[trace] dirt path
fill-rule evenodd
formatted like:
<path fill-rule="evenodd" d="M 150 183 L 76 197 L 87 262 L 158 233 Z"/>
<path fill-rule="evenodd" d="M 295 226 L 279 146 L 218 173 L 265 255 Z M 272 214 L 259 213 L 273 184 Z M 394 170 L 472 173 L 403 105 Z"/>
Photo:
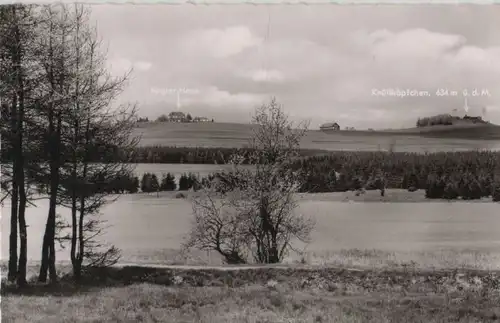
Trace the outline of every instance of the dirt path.
<path fill-rule="evenodd" d="M 174 269 L 189 270 L 219 270 L 223 271 L 244 270 L 261 269 L 265 268 L 280 269 L 284 270 L 291 269 L 315 270 L 316 269 L 325 268 L 325 266 L 301 265 L 278 264 L 276 265 L 222 265 L 216 266 L 194 265 L 169 265 L 140 263 L 120 263 L 113 266 L 117 268 L 121 268 L 129 266 L 139 267 L 158 268 Z M 356 271 L 360 272 L 364 270 L 361 269 L 351 268 L 341 268 L 349 271 Z M 329 268 L 337 268 L 334 266 L 326 266 Z"/>

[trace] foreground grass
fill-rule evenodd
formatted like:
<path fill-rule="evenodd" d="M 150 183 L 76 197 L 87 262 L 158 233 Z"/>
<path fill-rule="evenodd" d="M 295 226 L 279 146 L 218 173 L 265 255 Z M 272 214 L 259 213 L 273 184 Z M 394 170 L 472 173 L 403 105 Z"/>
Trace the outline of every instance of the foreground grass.
<path fill-rule="evenodd" d="M 385 297 L 372 297 L 353 299 L 331 298 L 309 292 L 279 290 L 274 290 L 261 286 L 255 286 L 235 289 L 219 287 L 193 288 L 182 289 L 143 284 L 122 288 L 112 288 L 62 299 L 52 296 L 45 298 L 35 297 L 13 298 L 7 297 L 3 303 L 4 322 L 187 322 L 212 322 L 216 323 L 249 322 L 432 322 L 497 322 L 499 298 L 491 298 L 470 294 L 465 294 L 447 298 L 438 296 L 426 297 L 402 298 L 397 295 Z"/>
<path fill-rule="evenodd" d="M 125 267 L 126 268 L 93 272 L 86 286 L 77 288 L 64 281 L 58 287 L 35 286 L 23 291 L 4 285 L 2 289 L 2 313 L 4 322 L 229 322 L 452 322 L 498 322 L 500 318 L 500 305 L 499 282 L 497 273 L 480 271 L 441 271 L 367 270 L 363 271 L 336 269 L 259 269 L 224 272 L 215 270 L 183 270 Z"/>
<path fill-rule="evenodd" d="M 58 285 L 52 286 L 36 284 L 22 290 L 4 283 L 2 287 L 2 322 L 135 322 L 237 322 L 396 322 L 500 322 L 500 284 L 499 259 L 491 254 L 464 250 L 445 250 L 429 252 L 391 252 L 380 250 L 347 250 L 311 253 L 305 264 L 292 264 L 278 268 L 242 269 L 227 271 L 200 268 L 194 269 L 139 267 L 130 266 L 90 272 L 82 285 L 75 285 L 68 276 L 63 277 Z M 60 264 L 58 268 L 62 276 L 70 270 L 69 264 Z M 29 268 L 30 275 L 36 275 L 40 267 L 32 264 Z M 177 265 L 188 264 L 178 257 Z M 3 263 L 2 274 L 7 269 Z"/>

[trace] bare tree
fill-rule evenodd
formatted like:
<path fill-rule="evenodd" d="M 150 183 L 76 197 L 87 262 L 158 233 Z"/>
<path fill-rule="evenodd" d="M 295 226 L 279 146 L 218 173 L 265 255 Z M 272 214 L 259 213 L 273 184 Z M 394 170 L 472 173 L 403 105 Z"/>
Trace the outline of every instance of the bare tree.
<path fill-rule="evenodd" d="M 79 280 L 84 266 L 109 265 L 115 263 L 119 257 L 119 251 L 116 247 L 103 244 L 96 239 L 103 234 L 103 222 L 99 216 L 99 211 L 102 206 L 115 200 L 108 196 L 109 192 L 100 189 L 117 178 L 131 175 L 134 166 L 128 163 L 132 157 L 132 153 L 139 139 L 131 137 L 135 124 L 136 116 L 135 107 L 123 106 L 113 109 L 112 102 L 122 91 L 129 73 L 121 77 L 112 77 L 106 70 L 106 55 L 101 49 L 101 44 L 94 29 L 89 24 L 90 9 L 81 5 L 66 6 L 61 9 L 65 14 L 64 23 L 70 26 L 63 50 L 67 52 L 66 59 L 65 86 L 60 88 L 65 98 L 62 130 L 60 136 L 60 153 L 64 162 L 59 165 L 59 175 L 60 183 L 57 195 L 57 204 L 71 208 L 71 233 L 68 238 L 71 242 L 70 254 L 75 278 Z"/>
<path fill-rule="evenodd" d="M 64 161 L 61 157 L 62 147 L 63 121 L 68 107 L 67 103 L 68 97 L 67 88 L 71 64 L 68 60 L 71 58 L 68 46 L 69 36 L 73 27 L 70 21 L 68 12 L 64 5 L 46 5 L 41 8 L 39 13 L 43 21 L 40 25 L 38 39 L 38 57 L 40 65 L 43 66 L 43 72 L 45 76 L 45 82 L 41 83 L 42 89 L 38 107 L 40 114 L 44 119 L 42 125 L 46 125 L 46 130 L 44 134 L 44 142 L 47 148 L 47 156 L 49 169 L 48 178 L 49 207 L 42 247 L 42 259 L 39 277 L 39 282 L 46 282 L 48 273 L 52 282 L 56 280 L 57 276 L 55 264 L 56 260 L 55 242 L 56 226 L 56 212 L 58 193 L 60 182 L 60 169 Z"/>
<path fill-rule="evenodd" d="M 33 62 L 34 43 L 33 39 L 37 23 L 34 14 L 34 6 L 17 4 L 0 7 L 0 94 L 2 110 L 2 124 L 1 128 L 2 140 L 2 156 L 8 160 L 3 160 L 2 171 L 2 200 L 10 195 L 11 201 L 11 229 L 9 243 L 9 272 L 8 277 L 12 282 L 17 276 L 17 284 L 22 285 L 26 284 L 27 242 L 25 211 L 32 198 L 29 180 L 27 180 L 26 171 L 30 169 L 37 158 L 32 155 L 37 150 L 28 144 L 31 139 L 30 133 L 33 117 L 33 98 L 38 81 L 39 74 Z M 17 228 L 19 224 L 20 257 L 17 257 Z"/>
<path fill-rule="evenodd" d="M 220 252 L 220 245 L 231 246 L 226 249 L 241 258 L 248 252 L 252 253 L 255 261 L 261 263 L 279 263 L 293 246 L 294 239 L 307 243 L 315 222 L 294 212 L 297 206 L 295 195 L 301 186 L 303 177 L 301 171 L 292 170 L 291 161 L 299 156 L 300 142 L 307 130 L 307 124 L 303 123 L 296 126 L 288 120 L 281 105 L 273 98 L 270 103 L 257 110 L 253 121 L 255 128 L 250 147 L 252 152 L 248 156 L 236 152 L 227 164 L 233 168 L 229 174 L 231 178 L 229 187 L 217 187 L 222 181 L 204 188 L 202 198 L 194 198 L 195 214 L 193 229 L 189 239 L 190 245 L 203 249 L 212 249 L 218 251 L 227 259 L 227 252 Z M 215 197 L 225 202 L 218 205 L 212 202 Z M 248 163 L 254 168 L 243 167 L 243 163 Z M 203 213 L 195 208 L 202 204 Z M 227 213 L 222 213 L 221 208 L 232 211 Z"/>
<path fill-rule="evenodd" d="M 217 252 L 223 257 L 225 262 L 229 264 L 243 264 L 247 262 L 246 252 L 246 248 L 248 244 L 246 240 L 245 223 L 242 222 L 236 208 L 232 202 L 232 195 L 235 192 L 221 193 L 214 185 L 203 188 L 201 194 L 192 200 L 193 212 L 194 216 L 192 223 L 191 231 L 187 240 L 184 245 L 185 249 L 195 248 L 208 251 L 212 250 Z"/>
<path fill-rule="evenodd" d="M 292 243 L 294 239 L 304 242 L 308 242 L 310 233 L 314 226 L 314 221 L 294 212 L 297 206 L 295 195 L 302 185 L 303 178 L 300 170 L 293 170 L 290 162 L 299 157 L 300 143 L 307 130 L 307 123 L 303 122 L 296 125 L 290 121 L 282 106 L 273 98 L 269 104 L 263 106 L 257 110 L 253 120 L 255 127 L 252 143 L 253 152 L 250 158 L 250 164 L 256 168 L 254 172 L 242 167 L 236 166 L 237 177 L 249 179 L 240 200 L 237 202 L 240 213 L 246 215 L 248 232 L 252 240 L 251 247 L 256 261 L 262 263 L 276 263 L 281 261 L 290 249 L 293 249 Z"/>
<path fill-rule="evenodd" d="M 2 150 L 2 162 L 7 164 L 2 170 L 2 199 L 11 196 L 11 221 L 9 279 L 13 280 L 17 275 L 19 284 L 26 284 L 27 240 L 25 214 L 26 206 L 32 200 L 33 186 L 40 187 L 40 192 L 49 198 L 49 207 L 42 248 L 42 263 L 38 281 L 45 282 L 49 273 L 51 282 L 56 280 L 55 241 L 64 241 L 65 237 L 58 237 L 58 233 L 63 227 L 56 211 L 59 205 L 71 207 L 72 215 L 71 254 L 75 275 L 80 275 L 83 262 L 93 265 L 113 263 L 118 255 L 116 247 L 107 248 L 96 239 L 103 231 L 99 217 L 99 208 L 110 200 L 99 187 L 117 177 L 130 174 L 133 167 L 127 164 L 138 139 L 130 136 L 134 127 L 135 107 L 112 107 L 111 103 L 122 90 L 128 75 L 114 79 L 105 69 L 106 57 L 100 47 L 95 31 L 89 24 L 89 11 L 80 5 L 75 5 L 73 11 L 70 6 L 60 5 L 38 6 L 13 5 L 0 7 L 0 66 L 1 70 L 0 89 L 2 119 L 1 132 L 3 141 Z M 18 223 L 21 248 L 18 261 Z"/>

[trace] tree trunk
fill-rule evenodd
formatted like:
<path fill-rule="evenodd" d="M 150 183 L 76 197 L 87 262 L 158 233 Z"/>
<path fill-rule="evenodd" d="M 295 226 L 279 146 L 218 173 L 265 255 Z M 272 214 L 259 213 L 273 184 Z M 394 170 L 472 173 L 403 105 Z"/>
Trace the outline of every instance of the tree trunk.
<path fill-rule="evenodd" d="M 48 268 L 49 254 L 49 236 L 48 231 L 49 223 L 49 219 L 47 219 L 47 221 L 44 235 L 43 239 L 42 250 L 41 265 L 38 280 L 39 282 L 44 283 L 47 281 Z"/>
<path fill-rule="evenodd" d="M 84 234 L 84 230 L 83 225 L 84 227 L 85 205 L 85 199 L 82 194 L 82 196 L 80 202 L 80 211 L 78 227 L 78 244 L 79 248 L 77 256 L 77 261 L 78 277 L 82 276 L 81 275 L 81 271 L 84 257 L 85 243 Z M 84 176 L 86 176 L 86 173 L 87 165 L 84 165 Z"/>
<path fill-rule="evenodd" d="M 55 258 L 53 254 L 55 251 L 53 247 L 55 247 L 54 241 L 55 231 L 56 202 L 57 192 L 57 185 L 54 185 L 55 181 L 55 176 L 53 175 L 51 176 L 49 208 L 45 231 L 43 239 L 42 252 L 42 262 L 40 270 L 39 279 L 40 282 L 46 282 L 49 268 L 51 272 L 51 281 L 53 277 L 53 272 L 52 261 L 55 261 Z"/>
<path fill-rule="evenodd" d="M 72 208 L 71 212 L 72 220 L 72 226 L 71 247 L 70 254 L 73 271 L 74 276 L 76 277 L 78 270 L 76 261 L 77 261 L 76 257 L 77 237 L 77 210 L 76 197 L 75 192 L 73 192 L 72 201 Z"/>
<path fill-rule="evenodd" d="M 60 155 L 59 157 L 60 152 L 62 125 L 62 119 L 61 112 L 59 112 L 57 121 L 56 144 L 54 148 L 54 157 L 53 155 L 54 164 L 53 181 L 51 190 L 55 188 L 54 193 L 51 197 L 53 197 L 53 207 L 52 212 L 50 218 L 50 242 L 49 265 L 49 273 L 50 279 L 52 283 L 56 282 L 57 278 L 56 265 L 55 234 L 56 226 L 56 217 L 57 197 L 58 193 L 57 190 L 59 186 L 60 178 L 59 169 L 60 171 Z"/>
<path fill-rule="evenodd" d="M 78 123 L 75 123 L 74 145 L 73 162 L 71 178 L 71 187 L 72 191 L 71 202 L 72 202 L 71 209 L 72 226 L 71 247 L 70 254 L 73 271 L 74 276 L 76 277 L 79 271 L 77 264 L 76 254 L 77 242 L 77 180 L 78 182 L 77 173 L 77 162 L 75 150 L 78 130 Z M 79 194 L 83 194 L 80 185 L 79 188 Z"/>
<path fill-rule="evenodd" d="M 22 132 L 24 131 L 22 121 L 24 114 L 22 95 L 21 94 L 20 107 L 19 130 L 17 155 L 18 166 L 17 175 L 19 187 L 19 202 L 18 217 L 19 225 L 20 249 L 18 271 L 17 282 L 18 280 L 18 285 L 22 286 L 26 284 L 27 256 L 27 230 L 25 214 L 27 202 L 25 183 L 24 166 L 24 159 L 22 147 L 23 139 Z"/>
<path fill-rule="evenodd" d="M 23 183 L 18 182 L 19 177 L 17 174 L 19 169 L 17 158 L 19 154 L 17 153 L 18 145 L 16 144 L 17 140 L 18 123 L 17 118 L 18 114 L 17 107 L 17 96 L 13 95 L 11 111 L 11 130 L 14 136 L 13 152 L 12 169 L 12 184 L 11 207 L 10 232 L 9 241 L 9 261 L 8 268 L 9 266 L 8 279 L 10 281 L 15 281 L 17 276 L 18 250 L 18 219 L 19 185 Z"/>
<path fill-rule="evenodd" d="M 21 69 L 22 57 L 21 48 L 21 40 L 19 30 L 15 31 L 17 48 L 15 58 L 17 86 L 18 108 L 16 143 L 16 149 L 15 149 L 17 164 L 17 170 L 16 174 L 19 193 L 19 206 L 18 213 L 20 244 L 20 249 L 17 281 L 19 286 L 23 286 L 26 285 L 27 250 L 27 232 L 25 214 L 27 201 L 25 177 L 24 171 L 25 165 L 23 143 L 24 128 L 25 108 L 25 90 L 23 77 L 23 73 Z"/>
<path fill-rule="evenodd" d="M 27 227 L 26 223 L 25 214 L 27 200 L 24 185 L 20 187 L 19 220 L 20 249 L 18 270 L 17 283 L 19 286 L 23 286 L 27 284 L 26 278 L 27 272 Z"/>
<path fill-rule="evenodd" d="M 50 170 L 49 193 L 50 198 L 49 203 L 49 209 L 43 238 L 41 264 L 38 281 L 44 283 L 47 281 L 49 261 L 50 236 L 50 232 L 51 214 L 56 212 L 52 210 L 55 206 L 55 199 L 57 187 L 54 188 L 54 163 L 52 160 L 53 157 L 51 151 L 49 151 L 50 165 Z M 51 106 L 50 108 L 48 118 L 49 124 L 48 131 L 48 135 L 49 139 L 48 146 L 49 150 L 53 150 L 54 140 L 54 128 L 53 111 Z"/>
<path fill-rule="evenodd" d="M 40 269 L 39 282 L 47 282 L 47 273 L 50 272 L 50 276 L 51 282 L 55 282 L 57 278 L 55 267 L 55 236 L 56 214 L 57 199 L 59 182 L 59 151 L 61 124 L 61 117 L 59 114 L 58 119 L 57 131 L 54 131 L 53 120 L 50 120 L 49 131 L 51 139 L 49 144 L 50 156 L 50 187 L 49 208 L 45 231 L 43 240 L 42 253 L 42 264 Z"/>
<path fill-rule="evenodd" d="M 278 249 L 278 245 L 277 241 L 276 232 L 271 232 L 271 244 L 269 250 L 269 263 L 273 263 L 272 264 L 280 262 Z"/>
<path fill-rule="evenodd" d="M 11 208 L 10 230 L 9 243 L 9 252 L 8 275 L 8 281 L 16 281 L 17 272 L 18 252 L 17 248 L 18 236 L 17 238 L 18 218 L 18 190 L 17 181 L 15 178 L 15 164 L 13 169 L 14 177 L 12 185 Z"/>
<path fill-rule="evenodd" d="M 86 198 L 89 188 L 86 186 L 80 193 L 80 208 L 79 213 L 78 224 L 75 224 L 75 231 L 78 227 L 78 251 L 75 257 L 75 264 L 73 265 L 75 278 L 78 282 L 81 278 L 82 271 L 82 267 L 84 256 L 85 242 L 83 224 L 84 226 L 85 206 Z M 85 151 L 83 162 L 83 166 L 82 177 L 85 181 L 87 179 L 88 167 L 88 151 Z M 90 142 L 90 116 L 87 117 L 85 132 L 85 146 Z"/>

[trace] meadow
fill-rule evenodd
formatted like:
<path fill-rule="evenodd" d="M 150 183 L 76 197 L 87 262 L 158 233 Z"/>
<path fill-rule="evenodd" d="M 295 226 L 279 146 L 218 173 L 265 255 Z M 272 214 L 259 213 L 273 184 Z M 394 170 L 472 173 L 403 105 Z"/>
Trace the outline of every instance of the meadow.
<path fill-rule="evenodd" d="M 310 264 L 333 265 L 358 265 L 367 268 L 415 262 L 424 267 L 432 266 L 441 267 L 500 268 L 500 220 L 497 203 L 439 202 L 414 203 L 403 200 L 399 203 L 360 202 L 346 201 L 343 197 L 354 196 L 353 192 L 342 193 L 306 194 L 298 196 L 300 213 L 313 218 L 316 222 L 316 227 L 312 234 L 312 241 L 306 245 L 296 243 L 297 252 L 290 254 L 285 263 L 298 263 L 305 261 Z M 199 252 L 181 253 L 180 249 L 184 238 L 190 227 L 192 211 L 189 199 L 176 199 L 171 192 L 161 192 L 158 197 L 156 193 L 148 194 L 141 193 L 121 196 L 117 202 L 108 205 L 101 211 L 109 227 L 102 239 L 122 249 L 122 263 L 206 265 L 221 265 L 221 259 L 214 253 Z M 47 200 L 37 201 L 38 207 L 31 207 L 27 209 L 28 233 L 28 258 L 32 261 L 40 260 L 40 248 L 45 223 Z M 60 261 L 69 261 L 68 250 L 60 249 L 56 257 Z M 2 235 L 2 255 L 8 255 L 8 235 Z M 3 232 L 9 227 L 8 217 L 1 217 Z M 399 193 L 388 190 L 386 198 L 391 199 Z M 8 215 L 9 207 L 5 204 L 1 212 Z M 69 211 L 61 208 L 60 213 L 67 218 Z M 422 198 L 422 192 L 409 193 Z"/>
<path fill-rule="evenodd" d="M 80 285 L 75 285 L 67 274 L 70 270 L 67 248 L 57 250 L 58 268 L 62 278 L 56 286 L 39 285 L 35 282 L 23 290 L 4 284 L 2 288 L 2 318 L 4 322 L 204 322 L 246 323 L 251 322 L 381 322 L 497 322 L 500 318 L 500 218 L 495 203 L 447 202 L 426 202 L 422 192 L 388 190 L 386 198 L 394 202 L 394 195 L 417 196 L 417 202 L 379 203 L 345 201 L 345 197 L 354 197 L 352 192 L 297 195 L 300 205 L 298 212 L 313 216 L 317 225 L 309 245 L 296 244 L 297 253 L 291 253 L 282 265 L 261 268 L 221 266 L 221 260 L 216 254 L 197 251 L 181 252 L 180 245 L 189 229 L 191 214 L 189 199 L 176 199 L 172 192 L 124 195 L 116 202 L 103 208 L 103 216 L 110 225 L 103 240 L 121 247 L 123 257 L 119 266 L 105 270 L 92 271 Z M 38 207 L 28 209 L 28 238 L 29 276 L 34 277 L 39 269 L 38 262 L 46 208 L 45 201 L 40 201 Z M 7 254 L 7 236 L 2 234 L 2 256 Z M 2 230 L 8 227 L 8 217 L 1 217 Z M 1 270 L 5 274 L 6 264 L 3 258 Z M 1 211 L 8 213 L 8 204 Z"/>
<path fill-rule="evenodd" d="M 466 150 L 482 149 L 495 150 L 500 149 L 500 140 L 480 140 L 468 139 L 463 134 L 458 138 L 435 135 L 426 134 L 425 137 L 415 133 L 395 132 L 342 131 L 337 133 L 328 133 L 316 130 L 311 125 L 311 129 L 303 139 L 300 147 L 304 149 L 323 150 L 370 151 L 387 150 L 391 147 L 396 151 L 411 152 L 461 151 Z M 135 129 L 135 134 L 141 136 L 141 146 L 153 146 L 204 147 L 241 148 L 248 144 L 248 140 L 252 134 L 252 126 L 245 124 L 221 123 L 146 123 Z M 481 138 L 473 135 L 471 138 Z"/>

